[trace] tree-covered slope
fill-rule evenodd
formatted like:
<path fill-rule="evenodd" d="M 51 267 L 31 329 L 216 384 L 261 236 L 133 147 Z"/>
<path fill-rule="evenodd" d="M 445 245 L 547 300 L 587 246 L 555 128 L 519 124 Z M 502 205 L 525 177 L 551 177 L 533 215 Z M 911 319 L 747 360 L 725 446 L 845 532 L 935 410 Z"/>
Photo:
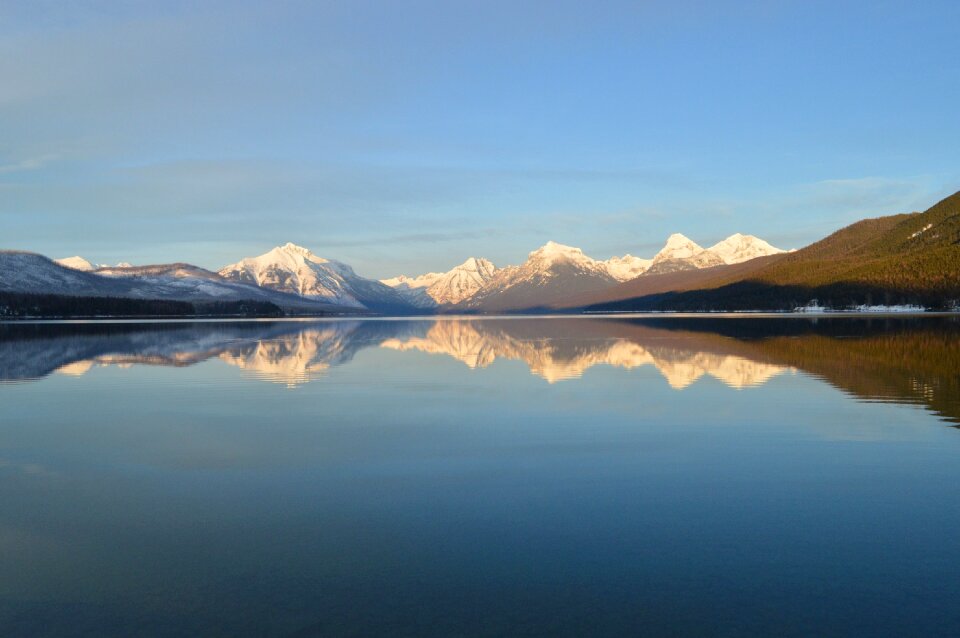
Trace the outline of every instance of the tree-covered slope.
<path fill-rule="evenodd" d="M 788 309 L 816 298 L 830 306 L 839 307 L 857 304 L 919 304 L 931 307 L 948 307 L 960 299 L 960 193 L 955 193 L 922 213 L 904 214 L 860 221 L 794 253 L 782 256 L 751 272 L 715 277 L 705 284 L 595 304 L 588 307 L 599 310 L 660 309 L 688 310 Z"/>
<path fill-rule="evenodd" d="M 808 247 L 787 256 L 755 274 L 753 280 L 780 285 L 819 286 L 841 282 L 858 283 L 920 293 L 941 292 L 955 295 L 960 287 L 960 193 L 956 193 L 923 213 L 900 215 L 862 221 L 847 227 Z"/>

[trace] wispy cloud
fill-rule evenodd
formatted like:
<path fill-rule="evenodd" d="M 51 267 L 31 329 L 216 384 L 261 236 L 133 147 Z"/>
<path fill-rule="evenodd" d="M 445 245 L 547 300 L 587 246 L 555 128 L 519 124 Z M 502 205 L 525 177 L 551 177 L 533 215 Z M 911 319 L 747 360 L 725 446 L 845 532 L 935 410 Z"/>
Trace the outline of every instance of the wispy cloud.
<path fill-rule="evenodd" d="M 904 206 L 913 210 L 918 206 L 928 206 L 933 183 L 935 179 L 928 175 L 909 177 L 895 177 L 869 176 L 865 177 L 823 180 L 810 185 L 805 193 L 812 204 L 822 207 L 845 209 L 850 214 L 871 214 L 875 216 L 892 212 L 904 212 Z"/>
<path fill-rule="evenodd" d="M 0 174 L 14 173 L 41 169 L 46 164 L 59 158 L 59 155 L 51 154 L 38 157 L 28 158 L 18 161 L 4 164 L 0 164 Z"/>

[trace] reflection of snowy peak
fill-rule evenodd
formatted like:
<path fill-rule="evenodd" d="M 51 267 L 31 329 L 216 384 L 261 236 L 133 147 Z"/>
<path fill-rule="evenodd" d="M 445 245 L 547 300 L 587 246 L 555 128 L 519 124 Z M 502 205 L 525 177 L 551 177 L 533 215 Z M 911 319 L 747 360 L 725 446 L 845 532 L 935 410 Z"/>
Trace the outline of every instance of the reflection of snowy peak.
<path fill-rule="evenodd" d="M 288 242 L 257 257 L 250 257 L 220 269 L 219 274 L 228 279 L 351 307 L 362 308 L 399 310 L 409 306 L 393 289 L 379 282 L 359 276 L 346 264 L 317 256 L 307 249 Z"/>
<path fill-rule="evenodd" d="M 531 373 L 551 383 L 578 378 L 594 367 L 603 365 L 629 370 L 645 366 L 654 367 L 674 389 L 680 390 L 708 375 L 735 389 L 761 384 L 791 368 L 765 361 L 755 361 L 722 347 L 705 351 L 681 337 L 681 344 L 662 331 L 633 330 L 615 322 L 553 319 L 537 324 L 514 320 L 368 321 L 315 322 L 307 324 L 283 322 L 229 323 L 182 323 L 162 328 L 132 324 L 109 326 L 83 324 L 58 326 L 51 337 L 37 338 L 26 327 L 9 328 L 29 338 L 0 340 L 0 381 L 39 378 L 55 371 L 68 376 L 81 376 L 100 366 L 128 367 L 132 365 L 189 366 L 214 358 L 241 369 L 254 378 L 294 387 L 322 377 L 331 369 L 349 363 L 360 349 L 380 347 L 401 352 L 420 352 L 449 356 L 473 369 L 483 369 L 502 359 L 525 362 Z"/>
<path fill-rule="evenodd" d="M 331 366 L 338 365 L 350 360 L 361 342 L 357 343 L 351 338 L 360 325 L 359 322 L 335 322 L 309 330 L 240 344 L 229 348 L 219 355 L 220 359 L 254 374 L 259 378 L 293 387 L 311 380 L 325 373 Z"/>
<path fill-rule="evenodd" d="M 738 389 L 762 384 L 789 368 L 753 361 L 739 356 L 708 353 L 653 345 L 648 347 L 624 338 L 595 339 L 574 345 L 560 341 L 527 339 L 512 335 L 506 330 L 489 328 L 487 323 L 480 321 L 438 321 L 422 336 L 388 339 L 380 346 L 401 351 L 419 351 L 450 356 L 473 368 L 485 368 L 499 359 L 520 360 L 526 363 L 532 373 L 551 383 L 581 377 L 586 370 L 597 365 L 608 365 L 628 370 L 647 365 L 654 366 L 674 389 L 683 389 L 705 375 L 712 376 L 730 387 Z"/>
<path fill-rule="evenodd" d="M 446 273 L 431 273 L 411 278 L 402 275 L 391 279 L 381 280 L 381 282 L 393 288 L 411 303 L 419 307 L 429 307 L 448 304 L 455 304 L 470 297 L 482 288 L 498 271 L 494 264 L 487 259 L 471 257 Z"/>

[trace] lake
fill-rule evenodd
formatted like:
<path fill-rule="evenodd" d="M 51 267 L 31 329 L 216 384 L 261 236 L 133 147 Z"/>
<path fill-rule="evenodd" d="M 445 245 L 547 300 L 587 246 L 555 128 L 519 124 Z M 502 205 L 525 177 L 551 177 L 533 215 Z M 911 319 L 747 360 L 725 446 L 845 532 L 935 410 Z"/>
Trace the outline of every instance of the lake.
<path fill-rule="evenodd" d="M 957 316 L 758 317 L 704 316 L 177 322 L 0 323 L 0 636 L 311 636 L 956 635 L 960 630 L 960 326 Z"/>

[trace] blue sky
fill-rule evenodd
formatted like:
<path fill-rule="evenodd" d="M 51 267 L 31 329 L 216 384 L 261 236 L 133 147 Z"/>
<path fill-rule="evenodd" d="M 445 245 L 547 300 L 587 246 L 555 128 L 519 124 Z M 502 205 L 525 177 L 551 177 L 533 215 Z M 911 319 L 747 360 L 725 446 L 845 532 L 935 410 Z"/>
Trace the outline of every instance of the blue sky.
<path fill-rule="evenodd" d="M 472 254 L 512 264 L 549 239 L 580 246 L 591 256 L 652 255 L 670 232 L 682 232 L 706 246 L 736 231 L 759 235 L 782 247 L 799 247 L 862 217 L 922 209 L 960 188 L 960 2 L 945 2 L 432 2 L 5 2 L 0 5 L 0 247 L 34 250 L 55 257 L 80 254 L 94 261 L 148 263 L 183 260 L 214 268 L 291 240 L 376 277 L 449 268 Z"/>

